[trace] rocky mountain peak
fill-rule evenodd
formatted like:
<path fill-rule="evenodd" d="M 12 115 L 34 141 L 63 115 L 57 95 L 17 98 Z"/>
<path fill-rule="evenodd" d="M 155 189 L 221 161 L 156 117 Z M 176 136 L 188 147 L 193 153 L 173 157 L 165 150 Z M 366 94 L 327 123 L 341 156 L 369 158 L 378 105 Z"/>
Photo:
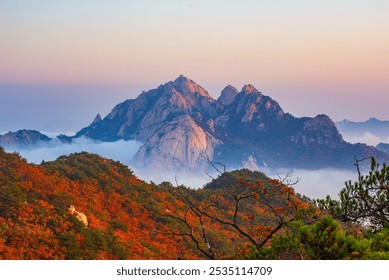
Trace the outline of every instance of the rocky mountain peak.
<path fill-rule="evenodd" d="M 239 92 L 236 88 L 230 85 L 227 85 L 222 91 L 220 96 L 217 100 L 217 101 L 226 106 L 232 103 L 232 102 Z"/>
<path fill-rule="evenodd" d="M 202 96 L 206 97 L 211 98 L 211 97 L 205 89 L 192 80 L 188 78 L 181 74 L 178 78 L 173 81 L 172 85 L 174 89 L 181 93 L 185 94 L 192 93 L 196 93 Z"/>
<path fill-rule="evenodd" d="M 248 84 L 243 87 L 241 92 L 247 94 L 256 93 L 260 93 L 253 85 L 249 84 Z"/>
<path fill-rule="evenodd" d="M 100 114 L 97 114 L 92 123 L 93 124 L 91 125 L 96 124 L 102 121 L 102 118 Z"/>

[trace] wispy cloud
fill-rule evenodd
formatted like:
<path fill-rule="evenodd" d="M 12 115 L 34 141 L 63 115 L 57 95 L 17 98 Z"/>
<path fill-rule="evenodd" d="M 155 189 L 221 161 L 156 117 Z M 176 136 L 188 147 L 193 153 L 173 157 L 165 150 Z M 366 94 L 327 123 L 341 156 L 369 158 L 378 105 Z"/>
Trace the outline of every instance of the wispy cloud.
<path fill-rule="evenodd" d="M 65 144 L 56 139 L 52 140 L 48 144 L 43 146 L 41 144 L 37 147 L 26 149 L 6 150 L 10 152 L 17 152 L 20 154 L 30 162 L 35 163 L 40 163 L 42 160 L 47 161 L 51 161 L 62 155 L 85 151 L 92 153 L 98 154 L 105 157 L 120 161 L 125 164 L 129 164 L 131 160 L 142 144 L 141 142 L 131 140 L 129 141 L 120 140 L 115 142 L 98 142 L 84 137 L 73 140 L 72 143 Z"/>
<path fill-rule="evenodd" d="M 385 137 L 381 137 L 370 133 L 371 132 L 365 132 L 360 136 L 352 136 L 345 134 L 343 136 L 345 141 L 352 143 L 366 143 L 366 144 L 375 146 L 382 142 L 385 143 L 389 143 L 389 135 Z"/>

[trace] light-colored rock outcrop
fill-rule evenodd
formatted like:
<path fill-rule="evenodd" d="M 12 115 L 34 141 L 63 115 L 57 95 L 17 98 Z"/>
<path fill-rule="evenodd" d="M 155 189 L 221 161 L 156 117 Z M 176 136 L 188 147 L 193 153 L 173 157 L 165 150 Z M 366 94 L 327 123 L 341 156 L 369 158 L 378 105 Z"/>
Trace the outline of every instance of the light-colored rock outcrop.
<path fill-rule="evenodd" d="M 88 225 L 88 221 L 86 215 L 80 212 L 76 211 L 75 207 L 72 205 L 70 205 L 67 209 L 70 215 L 74 216 L 75 217 L 82 222 L 85 226 L 86 228 Z"/>
<path fill-rule="evenodd" d="M 212 159 L 214 149 L 220 142 L 208 133 L 203 130 L 189 115 L 184 115 L 176 118 L 161 128 L 159 133 L 154 134 L 140 149 L 136 156 L 136 160 L 150 167 L 154 166 L 158 167 L 162 167 L 173 170 L 185 170 L 192 171 L 199 170 L 199 167 L 206 164 L 206 160 L 203 156 L 207 156 Z"/>

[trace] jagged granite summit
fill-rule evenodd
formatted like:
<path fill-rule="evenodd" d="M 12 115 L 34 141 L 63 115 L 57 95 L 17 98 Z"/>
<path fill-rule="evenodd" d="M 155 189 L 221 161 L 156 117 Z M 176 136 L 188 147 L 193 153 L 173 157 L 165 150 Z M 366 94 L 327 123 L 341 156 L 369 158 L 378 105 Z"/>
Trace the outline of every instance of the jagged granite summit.
<path fill-rule="evenodd" d="M 363 144 L 350 144 L 344 141 L 332 120 L 327 115 L 319 115 L 313 118 L 297 118 L 285 112 L 276 101 L 260 92 L 252 85 L 245 85 L 240 92 L 232 86 L 227 86 L 217 100 L 213 99 L 204 88 L 181 74 L 177 79 L 161 85 L 157 88 L 141 93 L 137 98 L 127 100 L 119 104 L 103 119 L 98 114 L 91 124 L 78 132 L 75 137 L 85 136 L 102 141 L 110 141 L 135 139 L 144 143 L 134 158 L 139 164 L 155 168 L 164 168 L 176 170 L 202 171 L 208 160 L 220 161 L 230 167 L 240 167 L 246 164 L 259 167 L 318 168 L 328 167 L 341 168 L 353 168 L 354 157 L 379 156 L 386 159 L 387 156 L 374 148 Z"/>
<path fill-rule="evenodd" d="M 222 112 L 223 106 L 212 98 L 207 91 L 193 81 L 181 75 L 175 80 L 162 85 L 155 89 L 143 93 L 135 99 L 126 101 L 116 106 L 107 117 L 98 121 L 94 120 L 92 124 L 77 133 L 76 137 L 84 136 L 103 141 L 114 141 L 120 139 L 135 139 L 145 143 L 136 156 L 137 162 L 147 166 L 162 166 L 168 168 L 194 170 L 205 163 L 204 155 L 213 155 L 215 146 L 220 143 L 211 133 L 214 129 L 213 118 Z"/>

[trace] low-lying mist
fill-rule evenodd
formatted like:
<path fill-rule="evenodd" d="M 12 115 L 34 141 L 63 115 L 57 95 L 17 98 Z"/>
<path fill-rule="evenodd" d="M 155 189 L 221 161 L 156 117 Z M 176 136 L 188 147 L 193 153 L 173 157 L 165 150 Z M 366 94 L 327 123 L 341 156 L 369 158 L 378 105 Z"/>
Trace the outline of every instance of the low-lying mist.
<path fill-rule="evenodd" d="M 114 142 L 101 142 L 83 137 L 74 139 L 71 143 L 62 143 L 60 140 L 56 139 L 44 144 L 38 144 L 35 146 L 29 146 L 28 149 L 5 149 L 9 152 L 17 152 L 29 162 L 34 163 L 41 163 L 42 161 L 52 161 L 60 156 L 85 151 L 91 153 L 98 154 L 104 157 L 116 160 L 128 165 L 135 154 L 143 143 L 133 140 L 127 141 L 121 140 Z"/>
<path fill-rule="evenodd" d="M 355 181 L 357 178 L 357 173 L 349 170 L 328 169 L 310 170 L 297 169 L 292 172 L 292 179 L 299 179 L 299 182 L 293 186 L 295 190 L 299 193 L 307 196 L 313 199 L 324 198 L 328 195 L 335 199 L 338 199 L 338 195 L 340 190 L 345 187 L 345 182 L 349 180 Z M 276 173 L 274 171 L 270 171 L 268 175 L 269 176 L 274 178 L 278 178 Z M 277 173 L 282 177 L 286 175 L 286 171 L 280 172 L 278 169 Z"/>
<path fill-rule="evenodd" d="M 338 199 L 338 195 L 341 189 L 345 187 L 345 182 L 349 180 L 355 181 L 357 178 L 357 173 L 349 170 L 326 169 L 314 170 L 295 169 L 292 173 L 291 181 L 299 180 L 297 184 L 293 186 L 296 191 L 301 194 L 307 196 L 312 199 L 317 199 L 324 198 L 328 195 L 335 199 Z M 168 181 L 175 185 L 176 185 L 176 178 L 178 184 L 183 184 L 192 188 L 200 188 L 210 181 L 218 175 L 216 172 L 211 173 L 212 178 L 209 177 L 205 171 L 195 175 L 190 173 L 169 171 L 155 170 L 148 170 L 133 168 L 136 175 L 140 178 L 147 181 L 152 181 L 155 183 L 160 183 L 163 181 Z M 288 170 L 270 169 L 258 170 L 273 178 L 278 179 L 279 177 L 283 178 L 288 174 Z"/>
<path fill-rule="evenodd" d="M 193 173 L 179 171 L 169 170 L 168 171 L 160 169 L 146 169 L 137 167 L 133 167 L 129 166 L 134 172 L 138 178 L 149 182 L 153 182 L 158 184 L 164 181 L 167 181 L 173 184 L 174 186 L 179 185 L 184 185 L 188 187 L 196 189 L 201 188 L 206 184 L 212 180 L 212 178 L 217 178 L 217 174 L 213 173 L 211 179 L 204 171 L 203 173 L 199 172 L 195 174 Z"/>
<path fill-rule="evenodd" d="M 296 191 L 313 199 L 325 198 L 328 195 L 337 200 L 339 192 L 345 185 L 345 182 L 349 180 L 356 181 L 356 173 L 349 170 L 326 169 L 314 170 L 307 170 L 297 169 L 293 171 L 291 179 L 293 181 L 297 179 L 300 181 L 297 184 L 293 186 Z M 200 188 L 210 181 L 218 175 L 216 172 L 211 173 L 212 178 L 208 176 L 206 172 L 195 174 L 180 172 L 157 170 L 147 170 L 134 167 L 133 170 L 138 177 L 149 182 L 160 183 L 164 181 L 170 181 L 173 185 L 182 184 L 192 188 Z M 269 169 L 265 170 L 259 170 L 272 178 L 278 179 L 279 177 L 284 178 L 288 172 L 287 170 L 274 170 Z"/>
<path fill-rule="evenodd" d="M 384 137 L 375 135 L 370 133 L 371 132 L 365 132 L 358 135 L 353 135 L 343 134 L 343 137 L 345 141 L 355 144 L 356 143 L 365 143 L 369 145 L 376 146 L 380 143 L 389 143 L 389 135 Z"/>
<path fill-rule="evenodd" d="M 30 147 L 29 149 L 7 150 L 9 152 L 17 152 L 29 162 L 38 164 L 43 161 L 50 161 L 54 160 L 60 156 L 84 151 L 101 155 L 101 156 L 122 162 L 131 168 L 137 177 L 148 182 L 153 182 L 158 184 L 164 181 L 170 181 L 173 185 L 180 184 L 193 188 L 201 188 L 207 183 L 217 176 L 217 171 L 209 173 L 204 171 L 193 174 L 185 172 L 167 171 L 161 169 L 143 168 L 136 166 L 131 160 L 141 146 L 142 142 L 121 140 L 114 142 L 99 142 L 86 138 L 74 139 L 72 143 L 63 143 L 56 139 L 43 146 Z M 293 186 L 298 193 L 305 195 L 311 198 L 323 198 L 327 195 L 337 199 L 339 191 L 344 187 L 344 182 L 349 180 L 356 181 L 356 173 L 348 170 L 325 169 L 315 170 L 309 170 L 295 169 L 292 174 L 292 179 L 300 179 L 299 183 Z M 268 176 L 274 178 L 283 177 L 287 174 L 287 170 L 275 170 L 267 168 L 264 170 L 258 170 L 263 172 Z"/>

